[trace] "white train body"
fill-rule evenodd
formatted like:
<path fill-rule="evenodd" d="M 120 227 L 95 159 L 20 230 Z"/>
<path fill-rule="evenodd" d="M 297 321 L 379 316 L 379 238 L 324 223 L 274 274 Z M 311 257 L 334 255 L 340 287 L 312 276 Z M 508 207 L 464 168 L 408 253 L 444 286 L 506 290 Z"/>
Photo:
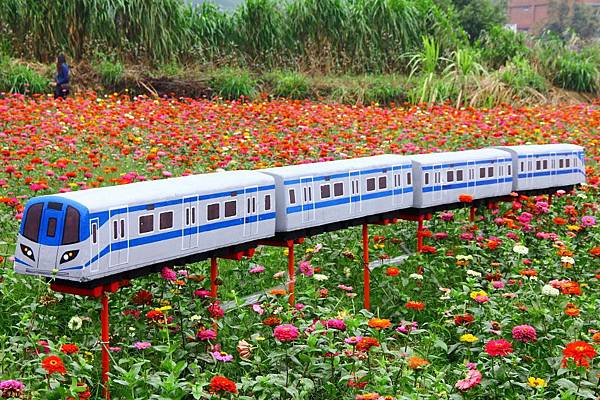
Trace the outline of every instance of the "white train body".
<path fill-rule="evenodd" d="M 264 239 L 309 234 L 364 222 L 383 214 L 408 209 L 415 213 L 457 204 L 460 194 L 470 194 L 475 200 L 501 197 L 513 191 L 534 191 L 552 188 L 570 187 L 586 181 L 583 147 L 559 144 L 489 148 L 478 150 L 408 156 L 386 155 L 250 171 L 237 171 L 195 175 L 32 198 L 27 204 L 18 237 L 15 259 L 15 272 L 84 283 L 139 275 L 143 270 L 176 261 L 182 263 L 212 256 L 217 252 L 239 247 L 250 247 Z"/>
<path fill-rule="evenodd" d="M 490 198 L 509 194 L 512 190 L 512 159 L 506 151 L 493 149 L 482 149 L 457 152 L 436 153 L 412 156 L 415 180 L 414 208 L 424 208 L 456 203 L 461 194 L 469 194 L 475 199 Z"/>
<path fill-rule="evenodd" d="M 273 176 L 277 187 L 277 232 L 289 232 L 346 220 L 350 220 L 370 215 L 375 215 L 394 210 L 412 206 L 413 193 L 411 180 L 412 166 L 410 158 L 393 155 L 382 155 L 370 157 L 281 167 L 261 170 L 261 172 Z"/>

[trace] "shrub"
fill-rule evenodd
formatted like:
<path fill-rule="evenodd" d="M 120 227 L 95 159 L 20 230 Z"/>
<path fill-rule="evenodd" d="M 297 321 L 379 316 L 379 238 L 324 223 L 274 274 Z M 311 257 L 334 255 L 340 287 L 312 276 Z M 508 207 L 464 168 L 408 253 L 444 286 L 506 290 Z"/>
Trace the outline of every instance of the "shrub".
<path fill-rule="evenodd" d="M 541 93 L 547 92 L 547 84 L 544 78 L 540 75 L 535 70 L 526 59 L 520 57 L 515 59 L 510 63 L 507 66 L 501 73 L 501 81 L 505 83 L 518 92 L 522 92 L 528 88 L 533 89 Z"/>
<path fill-rule="evenodd" d="M 237 99 L 241 97 L 253 98 L 256 93 L 256 88 L 257 82 L 248 71 L 234 68 L 225 68 L 216 72 L 210 81 L 210 83 L 215 93 L 219 96 L 229 100 Z"/>
<path fill-rule="evenodd" d="M 376 103 L 383 104 L 389 104 L 393 102 L 397 103 L 404 102 L 407 98 L 407 91 L 403 81 L 401 81 L 394 76 L 378 75 L 377 76 L 369 77 L 367 80 L 368 85 L 364 93 L 363 100 L 364 104 Z"/>
<path fill-rule="evenodd" d="M 101 81 L 104 86 L 113 88 L 119 84 L 123 79 L 125 70 L 124 65 L 119 61 L 106 58 L 96 64 L 95 71 L 99 76 Z"/>
<path fill-rule="evenodd" d="M 156 72 L 157 77 L 163 77 L 172 78 L 180 76 L 182 73 L 182 66 L 176 61 L 172 61 L 172 62 L 161 64 Z"/>
<path fill-rule="evenodd" d="M 307 77 L 301 73 L 293 72 L 280 72 L 274 73 L 271 77 L 272 85 L 272 92 L 275 96 L 279 96 L 294 99 L 303 99 L 308 97 L 310 90 L 310 85 Z"/>
<path fill-rule="evenodd" d="M 522 33 L 517 33 L 500 26 L 494 26 L 482 36 L 478 44 L 482 49 L 482 56 L 484 61 L 491 67 L 496 69 L 504 65 L 509 61 L 517 57 L 524 57 L 528 56 L 530 52 L 526 44 L 526 36 Z"/>
<path fill-rule="evenodd" d="M 49 80 L 40 74 L 26 66 L 14 62 L 7 56 L 0 56 L 0 91 L 25 94 L 40 94 L 49 92 Z"/>
<path fill-rule="evenodd" d="M 554 80 L 556 85 L 565 89 L 583 92 L 587 92 L 591 93 L 596 91 L 597 87 L 598 71 L 597 67 L 593 62 L 591 58 L 572 51 L 566 51 L 557 58 L 556 66 L 557 68 Z"/>

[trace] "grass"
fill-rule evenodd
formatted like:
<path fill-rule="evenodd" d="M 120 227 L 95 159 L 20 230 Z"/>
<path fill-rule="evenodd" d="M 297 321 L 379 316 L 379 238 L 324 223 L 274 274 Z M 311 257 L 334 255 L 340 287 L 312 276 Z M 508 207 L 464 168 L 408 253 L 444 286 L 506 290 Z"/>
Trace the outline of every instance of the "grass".
<path fill-rule="evenodd" d="M 15 62 L 8 57 L 0 55 L 0 91 L 5 92 L 27 94 L 41 94 L 49 91 L 49 80 L 44 76 L 25 65 Z"/>

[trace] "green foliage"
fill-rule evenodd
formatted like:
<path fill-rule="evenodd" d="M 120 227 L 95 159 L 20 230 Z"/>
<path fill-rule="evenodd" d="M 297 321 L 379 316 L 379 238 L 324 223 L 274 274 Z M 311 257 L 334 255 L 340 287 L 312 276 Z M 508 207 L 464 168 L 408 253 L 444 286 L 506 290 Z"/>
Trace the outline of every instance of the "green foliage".
<path fill-rule="evenodd" d="M 94 69 L 97 74 L 98 74 L 103 85 L 107 87 L 113 88 L 122 82 L 124 76 L 125 70 L 123 63 L 115 59 L 108 58 L 104 58 L 97 63 Z"/>
<path fill-rule="evenodd" d="M 547 84 L 543 77 L 539 75 L 526 59 L 520 57 L 515 59 L 501 72 L 501 80 L 519 93 L 532 89 L 541 93 L 546 92 L 548 88 Z"/>
<path fill-rule="evenodd" d="M 579 37 L 585 39 L 596 37 L 600 34 L 600 16 L 597 10 L 589 5 L 555 0 L 551 0 L 549 10 L 549 20 L 542 29 L 542 32 L 547 31 L 553 32 L 565 39 L 566 39 L 573 33 Z"/>
<path fill-rule="evenodd" d="M 172 61 L 168 63 L 161 64 L 155 74 L 159 76 L 159 77 L 163 77 L 172 78 L 180 76 L 182 74 L 183 70 L 182 66 L 176 61 Z"/>
<path fill-rule="evenodd" d="M 211 79 L 210 83 L 215 93 L 219 96 L 230 100 L 239 99 L 240 97 L 253 98 L 256 94 L 256 88 L 257 82 L 247 70 L 229 68 L 225 68 L 216 72 Z"/>
<path fill-rule="evenodd" d="M 484 0 L 443 0 L 442 3 L 448 8 L 453 7 L 455 8 L 462 27 L 467 34 L 470 40 L 474 41 L 478 39 L 483 32 L 487 31 L 493 27 L 504 24 L 507 19 L 506 11 L 507 7 L 504 1 Z"/>
<path fill-rule="evenodd" d="M 385 75 L 340 76 L 326 79 L 324 84 L 320 87 L 324 90 L 324 95 L 332 101 L 355 104 L 370 104 L 375 103 L 379 104 L 402 103 L 407 100 L 407 87 L 405 79 L 399 76 L 386 74 Z"/>
<path fill-rule="evenodd" d="M 422 37 L 422 50 L 412 55 L 408 65 L 411 67 L 411 75 L 420 72 L 426 74 L 432 74 L 438 69 L 440 61 L 440 47 L 433 37 Z"/>
<path fill-rule="evenodd" d="M 530 52 L 527 46 L 525 34 L 518 32 L 514 32 L 501 26 L 493 26 L 482 35 L 477 45 L 482 48 L 482 58 L 489 66 L 495 69 L 505 65 L 509 61 L 516 57 L 524 57 L 528 56 Z"/>
<path fill-rule="evenodd" d="M 39 94 L 49 92 L 49 80 L 35 71 L 24 65 L 14 62 L 7 56 L 0 55 L 0 91 L 5 92 L 28 94 Z"/>
<path fill-rule="evenodd" d="M 558 86 L 570 90 L 592 93 L 596 91 L 598 87 L 598 69 L 591 59 L 573 51 L 566 51 L 558 57 L 556 65 L 557 69 L 554 79 L 554 83 Z"/>
<path fill-rule="evenodd" d="M 308 97 L 310 92 L 310 83 L 308 79 L 305 75 L 295 72 L 278 72 L 271 75 L 271 79 L 272 83 L 272 91 L 273 95 L 293 99 L 303 99 Z"/>

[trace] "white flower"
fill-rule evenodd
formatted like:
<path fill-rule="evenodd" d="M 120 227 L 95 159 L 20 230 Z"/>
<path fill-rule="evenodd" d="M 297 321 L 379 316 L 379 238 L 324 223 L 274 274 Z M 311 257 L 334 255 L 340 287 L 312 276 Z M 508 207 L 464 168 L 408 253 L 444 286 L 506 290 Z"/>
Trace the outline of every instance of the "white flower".
<path fill-rule="evenodd" d="M 419 280 L 423 280 L 423 275 L 415 273 L 409 275 L 409 278 Z"/>
<path fill-rule="evenodd" d="M 73 316 L 69 321 L 68 323 L 68 327 L 69 329 L 74 331 L 79 330 L 82 326 L 82 322 L 83 322 L 81 318 L 77 316 Z"/>
<path fill-rule="evenodd" d="M 201 317 L 200 316 L 195 314 L 196 315 L 194 315 L 190 317 L 190 321 L 196 321 L 201 319 Z"/>
<path fill-rule="evenodd" d="M 573 265 L 575 264 L 575 260 L 571 257 L 567 256 L 563 256 L 562 258 L 561 256 L 561 262 Z"/>
<path fill-rule="evenodd" d="M 328 280 L 328 276 L 327 276 L 323 274 L 314 274 L 313 276 L 315 280 L 319 281 L 323 281 Z"/>
<path fill-rule="evenodd" d="M 471 270 L 470 269 L 466 271 L 467 275 L 469 275 L 475 277 L 481 277 L 482 275 L 481 273 L 473 270 Z"/>
<path fill-rule="evenodd" d="M 525 255 L 527 255 L 529 251 L 529 249 L 525 246 L 521 244 L 517 244 L 513 247 L 513 251 L 518 254 Z"/>
<path fill-rule="evenodd" d="M 350 278 L 350 277 L 352 273 L 351 269 L 349 267 L 345 267 L 343 270 L 344 275 L 346 278 Z"/>
<path fill-rule="evenodd" d="M 554 297 L 559 296 L 560 292 L 560 291 L 552 286 L 547 284 L 542 287 L 542 294 Z"/>
<path fill-rule="evenodd" d="M 473 260 L 473 256 L 471 255 L 457 255 L 455 258 L 458 260 Z"/>

